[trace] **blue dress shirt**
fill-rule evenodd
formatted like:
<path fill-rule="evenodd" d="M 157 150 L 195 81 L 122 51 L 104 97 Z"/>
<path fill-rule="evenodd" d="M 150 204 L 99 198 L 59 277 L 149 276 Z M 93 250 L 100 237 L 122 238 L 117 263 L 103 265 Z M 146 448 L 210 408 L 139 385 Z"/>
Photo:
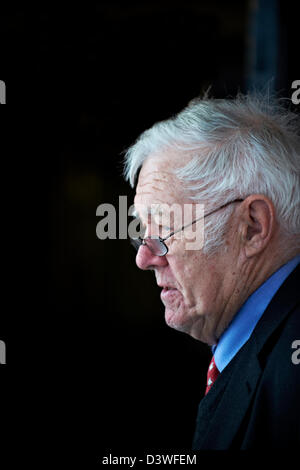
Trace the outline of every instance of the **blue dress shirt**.
<path fill-rule="evenodd" d="M 217 344 L 212 347 L 214 355 L 215 362 L 219 371 L 222 372 L 227 365 L 247 341 L 251 335 L 256 325 L 266 309 L 272 298 L 284 281 L 300 262 L 300 255 L 298 255 L 280 268 L 259 287 L 246 301 L 235 316 L 229 326 L 221 336 Z"/>

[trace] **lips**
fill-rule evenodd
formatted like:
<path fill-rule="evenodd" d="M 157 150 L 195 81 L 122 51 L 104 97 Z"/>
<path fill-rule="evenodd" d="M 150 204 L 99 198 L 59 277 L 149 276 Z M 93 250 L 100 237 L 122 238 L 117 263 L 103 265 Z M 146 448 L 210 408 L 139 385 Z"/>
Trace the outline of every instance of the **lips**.
<path fill-rule="evenodd" d="M 158 283 L 158 286 L 164 289 L 169 290 L 176 289 L 176 288 L 166 283 Z"/>
<path fill-rule="evenodd" d="M 162 287 L 162 290 L 160 296 L 163 303 L 167 303 L 171 302 L 174 297 L 179 294 L 179 292 L 175 287 L 168 285 L 159 284 L 160 287 Z"/>
<path fill-rule="evenodd" d="M 177 290 L 176 288 L 166 287 L 164 287 L 161 292 L 161 295 L 165 295 L 170 294 L 173 292 L 176 292 Z"/>

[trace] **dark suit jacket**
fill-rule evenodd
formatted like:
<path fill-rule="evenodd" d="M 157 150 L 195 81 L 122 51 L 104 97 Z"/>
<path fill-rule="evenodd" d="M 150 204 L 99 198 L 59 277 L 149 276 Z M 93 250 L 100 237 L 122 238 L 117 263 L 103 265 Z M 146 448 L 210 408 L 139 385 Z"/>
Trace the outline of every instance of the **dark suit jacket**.
<path fill-rule="evenodd" d="M 219 376 L 209 392 L 202 400 L 199 406 L 193 445 L 193 450 L 208 449 L 291 449 L 300 444 L 300 364 L 296 365 L 292 360 L 292 343 L 300 338 L 300 266 L 299 264 L 276 293 L 254 330 L 250 338 Z"/>

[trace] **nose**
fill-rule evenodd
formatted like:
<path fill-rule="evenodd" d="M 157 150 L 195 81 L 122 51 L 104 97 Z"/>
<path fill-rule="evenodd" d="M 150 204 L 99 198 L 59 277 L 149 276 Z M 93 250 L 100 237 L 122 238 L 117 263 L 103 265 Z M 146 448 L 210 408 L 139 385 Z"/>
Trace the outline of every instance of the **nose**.
<path fill-rule="evenodd" d="M 136 258 L 136 263 L 139 268 L 143 270 L 146 270 L 153 269 L 156 267 L 167 266 L 168 262 L 165 255 L 163 256 L 158 256 L 153 254 L 149 248 L 145 245 L 141 245 L 137 253 Z"/>

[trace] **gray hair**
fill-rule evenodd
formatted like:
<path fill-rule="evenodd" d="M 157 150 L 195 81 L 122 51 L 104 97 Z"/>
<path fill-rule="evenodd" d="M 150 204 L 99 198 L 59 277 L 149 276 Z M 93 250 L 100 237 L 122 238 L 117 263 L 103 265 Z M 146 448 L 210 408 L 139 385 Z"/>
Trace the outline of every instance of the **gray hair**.
<path fill-rule="evenodd" d="M 147 157 L 160 151 L 167 150 L 191 152 L 191 160 L 184 166 L 173 170 L 190 195 L 190 199 L 199 202 L 205 202 L 212 208 L 238 198 L 244 198 L 251 194 L 264 194 L 273 202 L 281 229 L 287 236 L 300 235 L 300 123 L 299 116 L 285 107 L 282 100 L 254 93 L 245 95 L 239 94 L 233 99 L 198 98 L 191 101 L 186 108 L 170 119 L 156 123 L 149 129 L 142 133 L 135 143 L 126 151 L 124 173 L 127 180 L 134 186 L 138 171 Z M 205 242 L 204 251 L 209 254 L 213 252 L 222 244 L 226 224 L 235 207 L 231 205 L 208 220 L 205 225 Z"/>

